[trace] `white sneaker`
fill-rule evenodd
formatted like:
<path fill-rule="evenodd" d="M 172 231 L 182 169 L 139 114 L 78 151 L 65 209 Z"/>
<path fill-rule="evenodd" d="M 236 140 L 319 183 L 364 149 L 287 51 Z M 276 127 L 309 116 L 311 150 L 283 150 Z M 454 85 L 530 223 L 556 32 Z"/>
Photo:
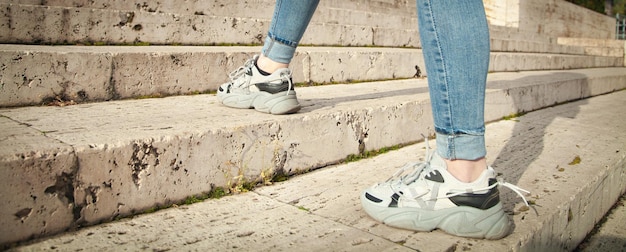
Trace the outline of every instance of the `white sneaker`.
<path fill-rule="evenodd" d="M 258 111 L 273 114 L 288 114 L 297 112 L 300 108 L 291 78 L 291 71 L 286 68 L 280 69 L 271 74 L 266 76 L 261 74 L 254 64 L 259 56 L 255 56 L 246 62 L 244 66 L 233 72 L 229 76 L 232 81 L 222 84 L 219 88 L 217 94 L 218 99 L 226 106 L 236 108 L 254 108 Z"/>
<path fill-rule="evenodd" d="M 390 226 L 419 231 L 430 231 L 437 228 L 452 235 L 475 238 L 498 239 L 505 237 L 512 231 L 512 224 L 508 216 L 503 210 L 499 197 L 498 185 L 510 188 L 523 198 L 521 192 L 530 193 L 506 182 L 496 180 L 496 173 L 491 167 L 487 168 L 475 182 L 465 183 L 459 181 L 447 171 L 445 161 L 437 154 L 429 155 L 427 150 L 427 158 L 425 162 L 408 164 L 402 168 L 391 178 L 385 182 L 377 184 L 367 189 L 362 193 L 361 198 L 363 209 L 374 219 Z M 407 175 L 399 176 L 407 170 L 411 170 Z"/>

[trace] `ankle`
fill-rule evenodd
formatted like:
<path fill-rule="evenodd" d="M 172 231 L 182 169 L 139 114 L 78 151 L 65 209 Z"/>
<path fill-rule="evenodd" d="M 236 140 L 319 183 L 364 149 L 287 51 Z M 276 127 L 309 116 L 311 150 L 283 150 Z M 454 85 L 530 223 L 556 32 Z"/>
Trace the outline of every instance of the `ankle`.
<path fill-rule="evenodd" d="M 279 69 L 286 68 L 288 68 L 289 64 L 282 63 L 276 62 L 267 57 L 261 54 L 257 60 L 256 65 L 258 69 L 271 74 L 272 73 Z"/>
<path fill-rule="evenodd" d="M 469 183 L 476 181 L 487 168 L 486 160 L 484 157 L 476 160 L 450 160 L 444 159 L 446 163 L 448 172 L 460 181 L 462 182 Z"/>

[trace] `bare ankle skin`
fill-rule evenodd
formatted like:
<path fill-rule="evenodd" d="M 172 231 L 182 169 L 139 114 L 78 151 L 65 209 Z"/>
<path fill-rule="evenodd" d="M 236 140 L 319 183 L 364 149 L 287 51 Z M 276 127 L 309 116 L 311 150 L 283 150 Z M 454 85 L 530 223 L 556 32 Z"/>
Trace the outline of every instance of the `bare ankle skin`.
<path fill-rule="evenodd" d="M 485 157 L 475 160 L 450 160 L 444 159 L 446 163 L 448 172 L 451 174 L 461 182 L 469 183 L 474 181 L 479 178 L 482 173 L 487 167 L 486 159 Z"/>
<path fill-rule="evenodd" d="M 272 73 L 277 70 L 280 69 L 284 68 L 288 68 L 289 64 L 282 63 L 276 62 L 268 58 L 263 55 L 260 55 L 257 61 L 257 66 L 262 70 L 268 73 Z"/>

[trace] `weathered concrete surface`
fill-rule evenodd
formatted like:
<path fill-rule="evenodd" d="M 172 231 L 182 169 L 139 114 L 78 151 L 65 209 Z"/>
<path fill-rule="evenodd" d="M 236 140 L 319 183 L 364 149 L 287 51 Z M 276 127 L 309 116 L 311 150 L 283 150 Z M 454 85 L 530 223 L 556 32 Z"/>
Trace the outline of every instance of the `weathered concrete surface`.
<path fill-rule="evenodd" d="M 254 16 L 248 17 L 244 14 L 223 14 L 230 12 L 224 11 L 219 15 L 210 14 L 200 15 L 186 12 L 199 7 L 190 7 L 171 10 L 183 12 L 177 14 L 143 11 L 135 11 L 129 6 L 121 10 L 115 10 L 115 4 L 109 5 L 108 9 L 101 9 L 58 7 L 51 2 L 51 6 L 15 5 L 7 5 L 0 9 L 4 14 L 4 20 L 0 20 L 0 27 L 4 32 L 0 33 L 0 41 L 7 43 L 80 43 L 106 43 L 117 44 L 132 43 L 140 41 L 155 44 L 192 44 L 199 45 L 222 44 L 257 44 L 261 43 L 269 24 L 270 13 L 264 14 L 266 18 Z M 417 22 L 413 14 L 405 14 L 405 16 L 391 15 L 370 10 L 365 11 L 328 7 L 320 7 L 320 13 L 316 13 L 315 17 L 301 41 L 303 45 L 381 46 L 404 47 L 421 47 L 417 30 Z M 549 36 L 503 27 L 491 26 L 492 50 L 497 51 L 548 53 L 567 54 L 586 54 L 582 47 L 558 45 Z M 212 8 L 212 12 L 224 8 L 245 9 L 257 3 L 242 2 L 228 7 Z M 344 6 L 344 8 L 359 8 L 354 6 Z M 39 21 L 32 23 L 33 16 Z M 240 11 L 237 13 L 249 13 L 249 11 Z M 261 14 L 268 11 L 258 10 Z M 144 8 L 153 8 L 140 5 Z"/>
<path fill-rule="evenodd" d="M 621 114 L 626 108 L 626 91 L 596 97 L 532 112 L 512 120 L 497 122 L 487 125 L 488 160 L 506 180 L 531 191 L 526 197 L 534 202 L 535 210 L 523 210 L 521 200 L 512 192 L 502 188 L 502 199 L 515 224 L 515 232 L 504 239 L 493 241 L 458 238 L 439 232 L 414 232 L 387 227 L 370 219 L 360 207 L 359 196 L 362 189 L 384 179 L 404 163 L 422 158 L 425 144 L 417 144 L 369 159 L 329 167 L 292 178 L 285 182 L 258 188 L 254 191 L 191 205 L 182 206 L 80 230 L 15 248 L 12 251 L 87 250 L 111 251 L 118 250 L 146 250 L 291 251 L 295 250 L 322 251 L 416 250 L 423 251 L 568 251 L 574 249 L 626 189 L 626 129 Z M 623 232 L 616 239 L 625 239 Z M 571 162 L 579 157 L 580 163 Z"/>
<path fill-rule="evenodd" d="M 55 100 L 86 102 L 121 99 L 144 96 L 164 96 L 216 90 L 218 86 L 228 80 L 228 73 L 237 68 L 253 55 L 260 52 L 260 47 L 244 47 L 138 46 L 62 46 L 0 45 L 0 73 L 2 83 L 0 95 L 0 106 L 38 105 Z M 421 75 L 426 75 L 421 49 L 388 48 L 299 47 L 291 66 L 294 82 L 314 82 L 319 83 L 382 80 L 414 77 L 417 65 L 421 68 Z M 494 72 L 589 68 L 623 66 L 624 57 L 612 57 L 535 53 L 492 52 L 490 70 Z"/>
<path fill-rule="evenodd" d="M 4 43 L 51 43 L 55 44 L 96 43 L 122 44 L 126 43 L 143 42 L 154 44 L 189 44 L 200 45 L 223 44 L 260 44 L 267 31 L 273 8 L 271 1 L 249 1 L 224 4 L 218 1 L 187 1 L 175 5 L 157 2 L 113 1 L 47 1 L 43 7 L 40 1 L 5 1 L 0 1 L 0 32 L 0 41 Z M 328 3 L 322 2 L 301 42 L 306 45 L 421 47 L 417 31 L 414 4 L 400 3 L 386 4 L 382 2 L 343 1 L 339 3 Z M 584 54 L 607 56 L 618 54 L 615 50 L 584 48 L 573 46 L 566 46 L 555 43 L 555 34 L 532 30 L 499 26 L 497 21 L 491 26 L 492 50 L 497 51 Z M 561 20 L 558 24 L 565 23 L 562 29 L 575 30 L 580 26 L 569 27 L 568 20 Z M 574 6 L 586 14 L 587 10 Z M 612 25 L 604 30 L 614 30 Z M 486 9 L 492 8 L 487 4 Z M 597 31 L 602 27 L 595 27 Z"/>
<path fill-rule="evenodd" d="M 259 2 L 239 2 L 225 5 L 216 3 L 184 2 L 191 6 L 180 5 L 163 8 L 174 12 L 150 11 L 138 11 L 137 8 L 158 9 L 162 6 L 151 7 L 150 3 L 127 5 L 131 2 L 97 3 L 74 3 L 67 1 L 66 5 L 77 6 L 107 5 L 106 9 L 60 7 L 53 2 L 46 6 L 24 5 L 6 5 L 0 11 L 4 13 L 4 19 L 0 19 L 0 41 L 4 43 L 58 43 L 62 44 L 101 43 L 119 44 L 139 42 L 145 42 L 153 44 L 192 44 L 197 45 L 224 44 L 260 44 L 266 33 L 272 12 L 265 7 L 253 12 L 241 10 L 250 9 L 252 5 L 263 5 Z M 389 14 L 388 8 L 376 9 L 368 2 L 361 4 L 348 3 L 338 7 L 320 7 L 303 38 L 300 44 L 309 45 L 376 46 L 405 47 L 421 47 L 414 13 L 401 13 Z M 586 54 L 582 47 L 559 45 L 548 35 L 497 26 L 491 26 L 492 50 L 497 51 L 573 54 Z M 196 5 L 214 6 L 201 8 Z M 39 22 L 31 22 L 34 16 Z M 194 9 L 202 10 L 190 13 Z M 362 11 L 362 6 L 369 7 Z M 251 16 L 247 13 L 258 13 Z"/>
<path fill-rule="evenodd" d="M 601 224 L 593 235 L 590 236 L 587 241 L 579 246 L 580 251 L 587 252 L 619 251 L 626 251 L 626 227 L 622 224 L 626 223 L 626 196 L 623 195 L 618 201 L 613 209 L 611 209 Z"/>
<path fill-rule="evenodd" d="M 105 43 L 110 44 L 121 44 L 139 42 L 145 42 L 153 44 L 183 44 L 204 45 L 227 44 L 261 44 L 269 26 L 272 8 L 264 6 L 271 12 L 261 18 L 247 17 L 246 13 L 250 12 L 251 7 L 232 16 L 216 15 L 205 15 L 202 10 L 191 13 L 163 13 L 139 11 L 27 5 L 17 5 L 0 3 L 0 39 L 1 43 L 46 44 Z M 327 45 L 345 45 L 408 46 L 415 47 L 420 45 L 417 32 L 407 32 L 407 28 L 392 25 L 393 22 L 410 24 L 411 30 L 415 31 L 417 22 L 414 16 L 399 16 L 359 11 L 348 9 L 333 9 L 323 8 L 319 22 L 312 22 L 305 37 L 299 43 L 304 44 Z M 345 17 L 345 22 L 338 22 L 339 17 Z"/>
<path fill-rule="evenodd" d="M 2 106 L 9 106 L 23 104 L 38 105 L 55 100 L 94 101 L 110 99 L 115 89 L 111 89 L 112 61 L 114 56 L 109 53 L 87 53 L 79 48 L 75 50 L 65 50 L 55 47 L 45 47 L 47 50 L 36 50 L 43 47 L 25 47 L 19 46 L 21 50 L 11 50 L 15 46 L 7 45 L 0 45 L 0 61 L 2 66 L 0 70 L 1 84 L 0 88 L 1 92 L 0 99 Z"/>
<path fill-rule="evenodd" d="M 524 1 L 517 0 L 497 1 L 489 0 L 484 3 L 490 25 L 516 28 L 514 29 L 537 34 L 561 37 L 577 37 L 611 39 L 615 37 L 615 23 L 612 18 L 566 2 L 561 0 L 553 0 L 547 1 L 542 0 Z M 121 13 L 133 13 L 133 17 L 145 14 L 174 14 L 177 18 L 188 17 L 192 21 L 195 16 L 258 19 L 268 23 L 272 15 L 274 6 L 273 1 L 261 0 L 238 2 L 220 0 L 206 1 L 193 0 L 174 3 L 153 1 L 95 0 L 74 0 L 70 1 L 58 0 L 41 1 L 33 0 L 1 0 L 0 3 L 18 5 L 32 5 L 36 7 L 63 8 L 76 13 L 78 8 L 96 12 L 105 11 L 117 11 Z M 415 1 L 322 1 L 312 21 L 312 25 L 321 24 L 344 24 L 348 26 L 363 26 L 375 28 L 399 28 L 399 30 L 415 29 Z M 8 15 L 13 18 L 20 18 L 16 15 Z M 319 37 L 320 33 L 310 37 Z M 98 14 L 94 16 L 107 16 Z M 69 18 L 71 14 L 64 17 Z"/>
<path fill-rule="evenodd" d="M 228 80 L 228 74 L 260 51 L 260 47 L 188 47 L 176 46 L 162 47 L 158 46 L 142 47 L 104 47 L 60 46 L 56 47 L 17 45 L 1 45 L 0 50 L 0 61 L 5 67 L 0 70 L 3 84 L 0 96 L 0 106 L 11 106 L 39 104 L 58 96 L 64 100 L 85 101 L 98 101 L 150 95 L 168 95 L 189 93 L 199 91 L 216 90 L 218 86 Z M 413 77 L 416 73 L 415 65 L 424 66 L 421 51 L 416 49 L 382 48 L 314 48 L 302 47 L 291 63 L 295 82 L 323 82 L 357 80 L 369 80 Z M 327 71 L 311 71 L 313 65 L 321 67 Z"/>
<path fill-rule="evenodd" d="M 426 79 L 314 87 L 297 89 L 304 108 L 295 115 L 270 117 L 252 110 L 236 110 L 220 106 L 213 95 L 184 96 L 159 99 L 132 100 L 61 107 L 30 107 L 0 110 L 0 115 L 13 124 L 4 135 L 21 136 L 24 140 L 2 142 L 1 166 L 3 174 L 22 174 L 15 157 L 33 156 L 31 171 L 30 180 L 15 180 L 2 191 L 21 188 L 13 194 L 1 194 L 0 202 L 20 202 L 13 205 L 5 204 L 1 218 L 12 230 L 2 230 L 2 243 L 26 239 L 30 236 L 41 236 L 75 226 L 89 225 L 143 211 L 157 205 L 163 206 L 179 202 L 189 196 L 205 193 L 217 187 L 239 190 L 244 182 L 267 183 L 274 175 L 300 173 L 335 163 L 352 154 L 421 140 L 420 134 L 429 135 L 433 133 Z M 626 71 L 622 68 L 489 74 L 486 121 L 495 121 L 507 115 L 534 110 L 560 103 L 626 88 Z M 47 205 L 40 211 L 33 211 L 25 218 L 16 218 L 31 209 L 37 209 L 42 200 L 58 200 L 63 208 L 49 209 Z M 58 147 L 33 148 L 32 144 L 44 136 L 47 141 L 62 145 Z M 72 216 L 71 222 L 49 223 L 56 216 Z M 51 179 L 50 171 L 58 175 Z M 23 135 L 23 131 L 35 133 Z"/>
<path fill-rule="evenodd" d="M 577 46 L 567 46 L 541 42 L 512 39 L 506 34 L 499 35 L 494 36 L 494 33 L 491 33 L 490 47 L 492 52 L 515 52 L 538 53 L 563 54 L 583 55 L 587 54 L 587 50 L 583 47 Z M 606 54 L 594 55 L 595 56 L 606 56 L 617 55 L 614 50 L 606 49 Z"/>
<path fill-rule="evenodd" d="M 625 54 L 626 50 L 626 44 L 623 40 L 609 39 L 602 39 L 580 38 L 570 38 L 562 37 L 557 39 L 557 43 L 561 45 L 566 45 L 584 47 L 585 49 L 585 54 L 589 55 L 606 56 L 611 56 L 620 57 Z"/>
<path fill-rule="evenodd" d="M 6 180 L 0 184 L 0 189 L 3 205 L 0 209 L 0 235 L 3 243 L 18 238 L 22 239 L 34 236 L 45 236 L 49 234 L 61 232 L 72 226 L 75 218 L 73 215 L 74 201 L 73 195 L 74 191 L 73 178 L 78 166 L 75 154 L 71 146 L 49 137 L 42 132 L 26 126 L 28 122 L 17 122 L 5 117 L 0 116 L 0 155 L 1 159 L 0 172 Z M 48 216 L 45 218 L 39 218 L 35 216 Z"/>
<path fill-rule="evenodd" d="M 486 13 L 491 24 L 515 28 L 524 31 L 556 37 L 572 37 L 606 39 L 615 39 L 615 20 L 614 18 L 576 5 L 562 0 L 484 0 Z"/>
<path fill-rule="evenodd" d="M 0 3 L 65 7 L 134 11 L 141 11 L 153 13 L 165 13 L 205 15 L 210 16 L 231 17 L 236 16 L 269 20 L 273 14 L 275 0 L 267 0 L 232 1 L 224 0 L 190 0 L 178 2 L 131 0 L 48 0 L 44 2 L 37 0 L 0 0 Z M 375 20 L 380 16 L 376 14 L 384 14 L 392 19 L 397 16 L 404 16 L 415 17 L 415 2 L 407 1 L 348 0 L 350 1 L 321 1 L 315 14 L 313 22 L 319 20 L 330 21 L 334 23 L 343 23 L 352 25 L 375 24 L 393 24 L 388 20 Z M 333 16 L 330 12 L 343 10 L 364 12 L 370 15 L 360 17 L 343 15 Z M 406 23 L 397 23 L 393 26 L 400 26 Z M 366 19 L 366 22 L 359 22 Z"/>

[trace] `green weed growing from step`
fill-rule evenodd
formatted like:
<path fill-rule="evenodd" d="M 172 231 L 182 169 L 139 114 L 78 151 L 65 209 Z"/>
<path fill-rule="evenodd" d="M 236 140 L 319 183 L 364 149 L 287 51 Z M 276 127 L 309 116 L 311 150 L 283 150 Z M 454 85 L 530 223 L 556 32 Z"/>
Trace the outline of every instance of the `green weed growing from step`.
<path fill-rule="evenodd" d="M 235 187 L 234 185 L 233 191 L 237 193 L 252 191 L 255 187 L 254 183 L 247 181 L 240 181 Z"/>
<path fill-rule="evenodd" d="M 130 98 L 131 99 L 141 100 L 142 99 L 163 98 L 171 96 L 190 96 L 195 95 L 212 94 L 216 94 L 217 90 L 206 90 L 204 91 L 192 91 L 184 93 L 174 94 L 163 94 L 157 93 L 153 94 L 141 95 Z"/>
<path fill-rule="evenodd" d="M 289 176 L 285 174 L 276 174 L 276 175 L 272 177 L 271 182 L 281 182 L 285 181 L 289 179 Z"/>
<path fill-rule="evenodd" d="M 505 116 L 504 115 L 503 120 L 520 121 L 519 120 L 515 119 L 522 116 L 526 114 L 525 112 L 520 112 L 518 113 L 514 113 L 507 116 Z"/>
<path fill-rule="evenodd" d="M 139 100 L 146 99 L 159 98 L 163 98 L 163 95 L 159 94 L 151 94 L 147 95 L 141 95 L 134 98 L 135 99 Z"/>
<path fill-rule="evenodd" d="M 105 46 L 108 44 L 105 42 L 94 42 L 93 45 L 96 46 Z"/>
<path fill-rule="evenodd" d="M 278 170 L 272 171 L 272 169 L 264 169 L 261 173 L 260 175 L 263 185 L 270 185 L 276 182 L 281 182 L 285 181 L 289 179 L 289 175 L 284 173 L 284 171 L 280 169 Z"/>
<path fill-rule="evenodd" d="M 139 41 L 130 43 L 113 43 L 101 41 L 84 41 L 75 44 L 73 45 L 92 46 L 148 46 L 153 45 L 149 43 L 151 42 L 143 42 Z M 63 44 L 58 44 L 61 45 L 65 45 Z"/>
<path fill-rule="evenodd" d="M 229 194 L 226 191 L 223 187 L 214 187 L 211 191 L 207 193 L 203 193 L 196 195 L 190 196 L 186 198 L 180 202 L 167 205 L 157 205 L 147 209 L 142 214 L 148 214 L 156 212 L 160 210 L 166 209 L 174 207 L 177 207 L 181 205 L 189 205 L 197 203 L 202 202 L 208 199 L 219 199 Z"/>
<path fill-rule="evenodd" d="M 148 209 L 143 212 L 144 214 L 148 214 L 156 212 L 161 209 L 159 208 L 161 207 L 155 206 L 153 207 Z"/>
<path fill-rule="evenodd" d="M 209 198 L 209 195 L 207 194 L 200 194 L 202 195 L 194 196 L 190 196 L 185 199 L 183 203 L 183 204 L 188 205 L 196 203 L 201 202 Z"/>
<path fill-rule="evenodd" d="M 208 197 L 208 198 L 213 199 L 218 199 L 223 197 L 227 195 L 227 193 L 223 187 L 215 187 L 209 192 Z"/>
<path fill-rule="evenodd" d="M 376 150 L 365 151 L 365 152 L 357 154 L 351 154 L 347 156 L 344 162 L 347 163 L 354 162 L 373 157 L 386 153 L 390 151 L 397 150 L 406 145 L 393 145 L 395 146 L 386 147 Z"/>

